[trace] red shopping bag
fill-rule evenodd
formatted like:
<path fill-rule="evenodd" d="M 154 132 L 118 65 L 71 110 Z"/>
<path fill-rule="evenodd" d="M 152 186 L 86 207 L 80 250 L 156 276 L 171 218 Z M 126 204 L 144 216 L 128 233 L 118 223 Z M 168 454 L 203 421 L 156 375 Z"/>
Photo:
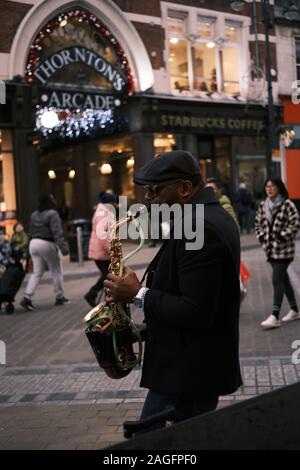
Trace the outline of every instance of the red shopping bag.
<path fill-rule="evenodd" d="M 241 280 L 243 283 L 248 281 L 251 276 L 250 272 L 248 270 L 243 262 L 241 260 L 240 265 L 240 274 Z"/>

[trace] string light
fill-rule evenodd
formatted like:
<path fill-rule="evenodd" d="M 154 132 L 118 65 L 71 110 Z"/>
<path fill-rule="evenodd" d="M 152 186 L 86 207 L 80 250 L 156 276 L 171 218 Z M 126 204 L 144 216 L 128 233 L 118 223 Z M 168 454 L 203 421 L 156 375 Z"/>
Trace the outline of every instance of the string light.
<path fill-rule="evenodd" d="M 75 110 L 40 107 L 38 105 L 36 113 L 36 124 L 35 131 L 39 131 L 46 140 L 51 136 L 56 136 L 64 140 L 72 140 L 81 137 L 90 137 L 101 134 L 113 134 L 113 133 L 127 130 L 129 126 L 129 120 L 127 114 L 119 115 L 114 115 L 112 108 L 106 111 L 94 109 Z M 45 126 L 44 114 L 49 117 L 49 113 L 53 113 L 57 116 L 57 120 L 53 126 Z"/>
<path fill-rule="evenodd" d="M 31 84 L 35 81 L 34 73 L 40 59 L 40 51 L 42 51 L 44 44 L 48 37 L 57 29 L 67 24 L 71 20 L 76 20 L 80 23 L 84 22 L 90 25 L 92 28 L 97 30 L 98 34 L 104 38 L 105 43 L 109 42 L 110 46 L 115 52 L 118 58 L 119 63 L 123 73 L 126 77 L 127 83 L 127 92 L 130 96 L 134 91 L 134 82 L 133 77 L 125 52 L 117 40 L 114 36 L 95 15 L 91 14 L 81 8 L 80 10 L 70 10 L 55 17 L 48 22 L 37 35 L 35 39 L 30 47 L 27 62 L 25 76 L 27 83 Z"/>

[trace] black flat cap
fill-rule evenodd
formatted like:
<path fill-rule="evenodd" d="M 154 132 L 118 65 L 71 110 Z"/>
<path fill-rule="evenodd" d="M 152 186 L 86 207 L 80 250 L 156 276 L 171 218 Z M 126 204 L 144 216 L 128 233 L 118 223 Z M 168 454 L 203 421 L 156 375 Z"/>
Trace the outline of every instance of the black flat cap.
<path fill-rule="evenodd" d="M 195 157 L 190 152 L 179 150 L 159 154 L 134 173 L 133 180 L 136 184 L 143 185 L 152 184 L 156 184 L 177 179 L 183 179 L 199 175 L 200 176 L 199 164 Z"/>

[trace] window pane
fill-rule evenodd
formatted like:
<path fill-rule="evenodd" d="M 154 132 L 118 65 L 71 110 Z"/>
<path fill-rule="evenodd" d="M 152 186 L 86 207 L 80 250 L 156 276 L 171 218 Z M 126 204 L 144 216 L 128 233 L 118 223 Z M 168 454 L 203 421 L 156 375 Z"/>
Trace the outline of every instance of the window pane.
<path fill-rule="evenodd" d="M 196 44 L 192 49 L 192 56 L 194 79 L 194 89 L 201 91 L 217 91 L 216 72 L 216 57 L 215 48 L 208 48 L 206 44 Z"/>
<path fill-rule="evenodd" d="M 215 18 L 211 17 L 198 16 L 198 20 L 197 18 L 198 23 L 197 28 L 197 32 L 201 37 L 208 38 L 212 38 L 214 35 L 214 30 Z"/>
<path fill-rule="evenodd" d="M 168 31 L 172 34 L 183 34 L 185 31 L 184 22 L 185 21 L 181 19 L 169 18 L 168 19 Z"/>
<path fill-rule="evenodd" d="M 297 71 L 297 80 L 300 80 L 300 65 L 296 67 Z"/>
<path fill-rule="evenodd" d="M 300 64 L 300 38 L 296 38 L 295 40 L 296 50 L 296 63 L 299 64 Z"/>
<path fill-rule="evenodd" d="M 168 29 L 169 33 L 178 34 L 184 34 L 186 29 L 186 20 L 187 14 L 184 12 L 173 10 L 175 11 L 169 10 L 168 12 L 168 16 L 167 20 L 168 24 Z"/>
<path fill-rule="evenodd" d="M 225 25 L 225 38 L 231 41 L 239 41 L 240 37 L 240 30 L 242 25 L 240 22 L 236 22 L 228 20 L 226 20 Z"/>
<path fill-rule="evenodd" d="M 238 48 L 234 47 L 223 47 L 221 54 L 222 73 L 223 83 L 223 91 L 234 94 L 239 94 L 239 69 L 238 52 Z"/>
<path fill-rule="evenodd" d="M 176 140 L 174 134 L 169 134 L 155 133 L 154 136 L 154 153 L 156 154 L 173 150 L 175 143 L 176 145 Z"/>
<path fill-rule="evenodd" d="M 180 91 L 189 90 L 188 75 L 188 65 L 187 44 L 187 40 L 179 40 L 175 43 L 170 40 L 170 55 L 169 60 L 171 75 L 171 81 L 172 89 Z"/>

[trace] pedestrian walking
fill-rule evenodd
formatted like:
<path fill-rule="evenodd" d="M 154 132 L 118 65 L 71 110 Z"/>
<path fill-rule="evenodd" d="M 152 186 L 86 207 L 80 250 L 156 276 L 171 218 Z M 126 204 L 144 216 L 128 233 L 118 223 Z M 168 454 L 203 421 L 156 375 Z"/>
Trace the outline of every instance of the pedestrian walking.
<path fill-rule="evenodd" d="M 103 288 L 103 282 L 107 275 L 110 262 L 110 258 L 108 241 L 109 229 L 111 225 L 115 220 L 114 213 L 112 209 L 116 207 L 118 197 L 111 193 L 102 191 L 98 195 L 99 202 L 94 213 L 92 223 L 92 231 L 89 244 L 88 257 L 94 261 L 101 274 L 97 281 L 89 290 L 84 297 L 90 306 L 94 307 L 97 302 L 97 298 L 100 292 Z"/>
<path fill-rule="evenodd" d="M 132 270 L 126 267 L 124 278 L 109 274 L 103 284 L 108 290 L 107 301 L 132 302 L 144 312 L 146 327 L 146 334 L 141 386 L 149 389 L 141 415 L 143 419 L 163 410 L 168 406 L 175 406 L 175 423 L 216 408 L 219 395 L 231 394 L 242 384 L 241 379 L 238 352 L 238 332 L 240 293 L 239 284 L 240 241 L 236 223 L 221 207 L 212 189 L 205 188 L 200 174 L 198 161 L 187 151 L 172 151 L 160 154 L 134 173 L 134 183 L 144 186 L 146 207 L 156 204 L 178 205 L 182 216 L 172 224 L 169 239 L 164 240 L 160 249 L 146 270 L 147 281 L 145 288 Z M 192 211 L 191 226 L 197 222 L 197 204 L 204 204 L 204 244 L 202 248 L 190 249 L 186 246 L 187 239 L 175 237 L 174 232 L 177 223 L 185 223 L 186 213 Z"/>
<path fill-rule="evenodd" d="M 56 209 L 56 201 L 52 194 L 39 197 L 39 208 L 31 214 L 30 223 L 30 235 L 29 252 L 32 259 L 33 267 L 33 272 L 30 276 L 21 304 L 26 310 L 33 310 L 32 298 L 44 273 L 48 269 L 52 276 L 54 291 L 56 297 L 55 304 L 57 306 L 63 305 L 69 302 L 64 295 L 62 260 L 62 255 L 68 254 L 68 245 L 64 239 L 62 226 L 60 217 Z"/>
<path fill-rule="evenodd" d="M 254 201 L 251 194 L 248 190 L 244 181 L 240 181 L 239 188 L 234 197 L 234 202 L 237 214 L 238 214 L 238 218 L 241 234 L 245 231 L 246 233 L 251 234 L 251 212 L 254 206 Z"/>
<path fill-rule="evenodd" d="M 223 195 L 222 187 L 221 183 L 215 178 L 208 178 L 206 181 L 206 187 L 211 187 L 214 191 L 221 205 L 232 217 L 236 223 L 239 230 L 240 230 L 239 224 L 236 213 L 233 207 L 229 198 L 229 197 L 224 194 Z"/>
<path fill-rule="evenodd" d="M 206 187 L 212 187 L 221 205 L 232 217 L 236 223 L 239 230 L 240 231 L 239 223 L 234 209 L 229 198 L 222 193 L 222 185 L 217 179 L 213 178 L 208 178 L 206 181 Z M 245 283 L 250 279 L 250 274 L 244 263 L 240 260 L 240 283 L 241 299 L 241 303 L 245 299 L 247 292 L 247 288 L 246 290 Z"/>
<path fill-rule="evenodd" d="M 273 299 L 273 310 L 266 320 L 261 323 L 262 327 L 268 329 L 281 326 L 280 315 L 281 306 L 285 294 L 290 306 L 290 310 L 281 320 L 285 322 L 300 319 L 298 308 L 293 287 L 290 280 L 288 272 L 288 268 L 294 258 L 295 250 L 295 238 L 300 225 L 299 220 L 299 215 L 296 207 L 289 197 L 288 192 L 282 180 L 278 178 L 269 178 L 265 183 L 264 188 L 267 198 L 261 202 L 257 211 L 255 221 L 255 229 L 256 235 L 265 252 L 272 269 Z"/>

